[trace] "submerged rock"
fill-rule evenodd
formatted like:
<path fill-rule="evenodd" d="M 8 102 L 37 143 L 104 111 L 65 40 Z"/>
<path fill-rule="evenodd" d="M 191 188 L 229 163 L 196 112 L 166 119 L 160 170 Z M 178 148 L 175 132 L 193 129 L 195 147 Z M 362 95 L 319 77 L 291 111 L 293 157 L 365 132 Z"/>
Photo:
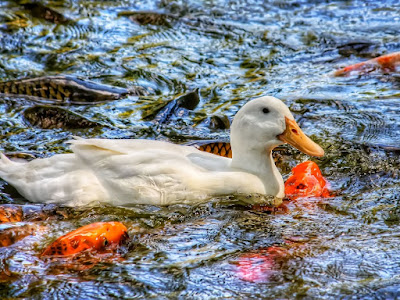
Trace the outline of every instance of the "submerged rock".
<path fill-rule="evenodd" d="M 196 108 L 200 101 L 199 94 L 199 89 L 195 89 L 195 90 L 188 93 L 182 96 L 181 96 L 174 101 L 176 101 L 178 106 L 189 110 L 193 110 Z"/>
<path fill-rule="evenodd" d="M 229 129 L 230 127 L 230 122 L 229 118 L 225 115 L 213 115 L 207 119 L 206 124 L 208 124 L 209 128 L 216 130 L 221 129 Z"/>
<path fill-rule="evenodd" d="M 168 122 L 175 117 L 181 118 L 186 115 L 188 110 L 194 110 L 200 102 L 199 93 L 199 89 L 194 89 L 196 90 L 190 92 L 175 99 L 166 104 L 165 106 L 156 112 L 156 115 L 153 120 L 160 124 L 164 124 Z"/>
<path fill-rule="evenodd" d="M 27 10 L 28 10 L 33 17 L 40 18 L 55 24 L 66 24 L 73 23 L 73 21 L 60 13 L 36 1 L 21 1 L 21 5 Z"/>
<path fill-rule="evenodd" d="M 153 25 L 170 26 L 174 23 L 179 19 L 179 17 L 175 15 L 166 13 L 151 11 L 125 11 L 127 12 L 122 12 L 117 15 L 121 16 L 125 16 L 129 17 L 130 20 L 139 25 Z"/>

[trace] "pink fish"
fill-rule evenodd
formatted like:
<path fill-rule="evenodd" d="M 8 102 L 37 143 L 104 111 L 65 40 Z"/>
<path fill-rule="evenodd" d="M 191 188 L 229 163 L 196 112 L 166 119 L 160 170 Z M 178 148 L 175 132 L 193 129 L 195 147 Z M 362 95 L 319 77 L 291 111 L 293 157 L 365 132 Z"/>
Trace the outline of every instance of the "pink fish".
<path fill-rule="evenodd" d="M 279 267 L 277 261 L 286 257 L 288 253 L 286 249 L 282 247 L 278 246 L 272 246 L 265 249 L 260 249 L 256 252 L 248 253 L 241 255 L 236 262 L 237 266 L 237 270 L 236 275 L 242 280 L 246 281 L 259 283 L 264 282 L 268 282 L 273 275 L 278 272 Z"/>

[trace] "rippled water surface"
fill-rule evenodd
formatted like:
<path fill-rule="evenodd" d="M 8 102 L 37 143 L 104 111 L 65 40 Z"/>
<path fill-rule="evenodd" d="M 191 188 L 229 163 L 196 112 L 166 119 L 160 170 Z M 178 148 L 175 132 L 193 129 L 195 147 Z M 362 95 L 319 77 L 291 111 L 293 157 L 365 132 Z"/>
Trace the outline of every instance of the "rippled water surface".
<path fill-rule="evenodd" d="M 374 74 L 369 76 L 333 77 L 332 72 L 338 68 L 384 54 L 400 51 L 400 4 L 396 1 L 227 1 L 43 1 L 66 18 L 66 22 L 47 20 L 16 1 L 0 1 L 0 80 L 10 80 L 28 76 L 71 75 L 105 84 L 123 87 L 142 86 L 149 92 L 144 97 L 129 96 L 125 99 L 92 105 L 69 105 L 68 109 L 104 125 L 99 128 L 66 130 L 32 128 L 23 118 L 22 111 L 34 104 L 29 99 L 0 97 L 1 150 L 9 152 L 30 152 L 38 156 L 47 156 L 68 151 L 67 140 L 72 136 L 112 138 L 140 138 L 166 140 L 178 143 L 201 139 L 228 139 L 228 130 L 211 129 L 204 120 L 210 115 L 225 115 L 231 118 L 248 99 L 263 95 L 273 95 L 284 100 L 305 132 L 324 147 L 327 155 L 317 162 L 337 195 L 328 199 L 315 198 L 286 203 L 288 209 L 274 214 L 253 210 L 236 199 L 216 199 L 205 205 L 164 207 L 140 206 L 125 208 L 105 207 L 65 209 L 66 218 L 50 218 L 46 221 L 0 225 L 0 230 L 23 225 L 34 226 L 35 233 L 8 247 L 0 247 L 0 298 L 133 298 L 137 297 L 202 299 L 207 298 L 346 298 L 387 299 L 400 297 L 400 174 L 400 80 L 398 74 Z M 128 228 L 133 241 L 116 256 L 86 268 L 48 263 L 38 258 L 38 254 L 51 240 L 91 221 L 122 221 Z M 150 117 L 160 105 L 197 88 L 200 94 L 200 105 L 181 118 L 160 125 Z M 144 10 L 170 14 L 166 21 L 155 24 L 139 24 L 131 19 L 132 12 Z M 279 166 L 285 179 L 293 166 L 309 158 L 288 147 Z M 4 181 L 0 181 L 2 203 L 27 204 Z"/>

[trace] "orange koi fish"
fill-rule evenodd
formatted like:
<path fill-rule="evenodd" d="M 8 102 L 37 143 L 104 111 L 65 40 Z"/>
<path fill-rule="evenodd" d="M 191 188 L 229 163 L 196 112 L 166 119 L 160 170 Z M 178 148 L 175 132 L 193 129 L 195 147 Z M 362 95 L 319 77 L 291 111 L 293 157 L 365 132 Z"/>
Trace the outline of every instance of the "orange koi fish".
<path fill-rule="evenodd" d="M 116 249 L 121 244 L 128 239 L 127 229 L 121 222 L 97 222 L 79 228 L 59 238 L 51 244 L 42 252 L 41 256 L 50 256 L 63 257 L 77 254 L 89 250 L 100 252 L 105 252 Z"/>
<path fill-rule="evenodd" d="M 301 163 L 292 169 L 292 174 L 285 183 L 285 193 L 287 198 L 294 200 L 300 197 L 331 197 L 328 188 L 329 184 L 323 176 L 317 164 L 311 161 L 307 161 L 302 163 Z"/>
<path fill-rule="evenodd" d="M 397 52 L 385 55 L 366 61 L 362 62 L 352 65 L 346 67 L 335 71 L 334 76 L 348 76 L 352 74 L 366 74 L 372 72 L 376 70 L 380 70 L 384 72 L 394 72 L 400 65 L 400 52 Z"/>
<path fill-rule="evenodd" d="M 52 205 L 26 205 L 4 204 L 0 206 L 0 224 L 3 223 L 16 222 L 39 221 L 55 219 L 64 219 L 68 218 L 68 212 L 66 209 L 62 208 Z"/>
<path fill-rule="evenodd" d="M 0 223 L 17 222 L 18 222 L 22 221 L 23 216 L 23 212 L 21 207 L 20 206 L 8 205 L 3 205 L 1 206 L 0 207 Z"/>
<path fill-rule="evenodd" d="M 0 231 L 0 248 L 3 247 L 8 247 L 21 240 L 28 236 L 34 236 L 38 231 L 42 231 L 43 230 L 43 226 L 39 226 L 34 224 L 24 224 L 26 225 L 12 227 L 1 230 Z"/>

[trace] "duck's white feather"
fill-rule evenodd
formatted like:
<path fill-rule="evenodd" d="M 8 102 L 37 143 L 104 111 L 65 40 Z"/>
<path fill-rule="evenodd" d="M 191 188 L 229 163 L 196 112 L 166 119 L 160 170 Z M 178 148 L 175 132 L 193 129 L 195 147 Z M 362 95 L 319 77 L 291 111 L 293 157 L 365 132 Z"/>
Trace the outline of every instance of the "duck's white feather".
<path fill-rule="evenodd" d="M 257 192 L 265 193 L 264 187 L 259 179 L 254 175 L 232 170 L 230 166 L 230 159 L 216 156 L 187 146 L 180 146 L 165 142 L 142 140 L 117 140 L 91 139 L 72 141 L 72 148 L 76 156 L 85 166 L 89 167 L 112 197 L 109 201 L 114 204 L 121 205 L 136 203 L 144 203 L 162 205 L 198 201 L 202 201 L 210 195 L 224 195 L 239 192 L 248 192 L 251 185 L 251 190 L 258 185 Z"/>
<path fill-rule="evenodd" d="M 178 203 L 190 203 L 206 201 L 210 196 L 244 193 L 270 194 L 274 196 L 283 197 L 283 180 L 273 162 L 271 152 L 273 148 L 283 143 L 275 137 L 285 130 L 284 117 L 293 118 L 286 106 L 278 99 L 269 96 L 248 102 L 239 112 L 233 121 L 231 141 L 233 153 L 233 159 L 221 157 L 197 150 L 193 147 L 177 145 L 165 142 L 145 140 L 76 139 L 71 141 L 73 153 L 58 155 L 48 158 L 34 160 L 28 163 L 13 162 L 2 155 L 0 162 L 0 177 L 12 184 L 26 199 L 36 202 L 58 203 L 71 206 L 85 205 L 94 202 L 110 203 L 114 205 L 147 204 L 164 205 Z M 272 113 L 264 117 L 261 110 L 267 104 Z"/>
<path fill-rule="evenodd" d="M 92 202 L 101 201 L 108 198 L 108 193 L 100 183 L 95 175 L 88 169 L 83 167 L 74 154 L 63 154 L 44 159 L 37 159 L 30 162 L 12 162 L 1 153 L 0 168 L 0 177 L 8 182 L 15 187 L 22 196 L 34 202 L 55 203 L 71 206 L 77 206 L 86 205 Z"/>

